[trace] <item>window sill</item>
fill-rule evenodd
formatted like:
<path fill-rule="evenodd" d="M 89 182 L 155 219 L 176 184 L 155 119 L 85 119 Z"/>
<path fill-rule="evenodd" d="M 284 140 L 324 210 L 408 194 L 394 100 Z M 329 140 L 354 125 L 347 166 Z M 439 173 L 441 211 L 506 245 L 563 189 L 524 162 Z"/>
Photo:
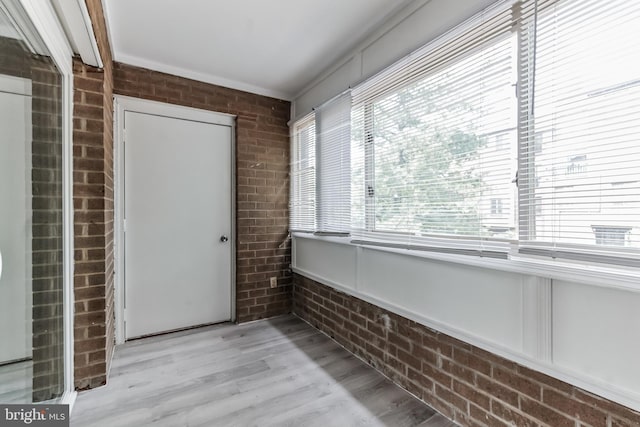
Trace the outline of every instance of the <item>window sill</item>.
<path fill-rule="evenodd" d="M 640 292 L 640 271 L 633 268 L 612 267 L 589 264 L 581 264 L 555 260 L 512 255 L 507 259 L 488 258 L 445 253 L 410 250 L 351 243 L 352 237 L 321 236 L 303 233 L 293 233 L 293 238 L 311 239 L 372 250 L 459 264 L 476 267 L 559 280 L 563 280 L 597 286 L 635 292 Z"/>

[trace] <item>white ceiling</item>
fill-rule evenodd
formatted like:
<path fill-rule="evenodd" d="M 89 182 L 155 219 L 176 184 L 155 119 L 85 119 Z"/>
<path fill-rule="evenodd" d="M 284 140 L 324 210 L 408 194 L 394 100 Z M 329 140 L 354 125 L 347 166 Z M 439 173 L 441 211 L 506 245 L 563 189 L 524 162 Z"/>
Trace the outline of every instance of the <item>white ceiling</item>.
<path fill-rule="evenodd" d="M 334 62 L 344 56 L 385 20 L 407 4 L 407 0 L 103 0 L 115 60 L 126 63 L 246 91 L 284 99 L 292 99 L 311 81 Z"/>

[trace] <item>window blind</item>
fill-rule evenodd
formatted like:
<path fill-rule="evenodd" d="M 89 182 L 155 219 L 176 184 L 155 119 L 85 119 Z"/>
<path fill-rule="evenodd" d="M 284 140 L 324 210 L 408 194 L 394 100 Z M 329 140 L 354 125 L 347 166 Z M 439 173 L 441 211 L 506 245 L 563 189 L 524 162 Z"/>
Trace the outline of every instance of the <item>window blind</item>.
<path fill-rule="evenodd" d="M 416 51 L 352 89 L 353 104 L 358 105 L 368 100 L 375 99 L 398 90 L 424 78 L 424 76 L 481 47 L 487 42 L 510 32 L 514 24 L 512 12 L 510 7 L 511 1 L 500 1 L 422 48 Z"/>
<path fill-rule="evenodd" d="M 350 151 L 351 130 L 351 93 L 346 92 L 319 107 L 315 110 L 316 132 L 316 149 L 317 171 L 316 187 L 317 203 L 316 210 L 317 232 L 323 234 L 348 234 L 350 229 L 351 195 L 351 155 Z"/>
<path fill-rule="evenodd" d="M 640 2 L 625 0 L 600 1 L 596 0 L 560 0 L 553 2 L 524 1 L 519 5 L 522 18 L 519 30 L 520 72 L 519 131 L 519 215 L 520 253 L 628 265 L 640 266 L 638 251 L 640 247 L 640 120 Z"/>
<path fill-rule="evenodd" d="M 515 238 L 516 186 L 512 183 L 516 172 L 517 104 L 515 94 L 516 63 L 512 10 L 508 3 L 503 3 L 474 18 L 440 39 L 353 90 L 353 148 L 364 163 L 364 181 L 356 193 L 365 199 L 353 204 L 361 214 L 355 217 L 363 219 L 354 225 L 353 235 L 356 243 L 489 256 L 506 257 L 511 239 Z"/>
<path fill-rule="evenodd" d="M 291 141 L 290 188 L 290 231 L 313 232 L 316 228 L 315 222 L 316 200 L 316 164 L 315 160 L 316 152 L 316 139 L 315 120 L 313 113 L 298 121 L 294 126 Z"/>

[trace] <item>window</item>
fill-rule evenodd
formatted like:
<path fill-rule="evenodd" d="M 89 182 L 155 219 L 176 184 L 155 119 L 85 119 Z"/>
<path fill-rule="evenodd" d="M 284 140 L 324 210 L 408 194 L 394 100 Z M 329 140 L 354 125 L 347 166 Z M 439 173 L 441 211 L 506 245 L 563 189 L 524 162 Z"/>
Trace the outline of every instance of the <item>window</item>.
<path fill-rule="evenodd" d="M 587 156 L 585 155 L 573 155 L 568 158 L 565 174 L 567 175 L 574 174 L 578 174 L 586 172 L 587 164 L 586 166 Z"/>
<path fill-rule="evenodd" d="M 364 150 L 364 200 L 356 205 L 364 207 L 364 223 L 354 225 L 352 231 L 357 240 L 386 241 L 401 245 L 439 246 L 450 243 L 450 250 L 477 251 L 501 229 L 500 238 L 514 237 L 515 215 L 511 212 L 516 191 L 513 181 L 516 171 L 516 101 L 514 88 L 517 62 L 514 53 L 516 39 L 511 31 L 511 11 L 503 9 L 491 16 L 481 17 L 469 28 L 460 30 L 448 36 L 450 44 L 440 40 L 435 48 L 428 48 L 352 91 L 354 102 L 354 139 L 362 138 L 353 148 Z M 491 203 L 492 199 L 504 199 L 498 215 Z"/>
<path fill-rule="evenodd" d="M 313 114 L 297 123 L 293 130 L 291 152 L 290 179 L 290 231 L 304 231 L 311 232 L 315 231 L 316 189 L 316 141 L 315 120 Z"/>
<path fill-rule="evenodd" d="M 506 258 L 516 253 L 606 262 L 615 257 L 621 265 L 640 265 L 640 61 L 635 60 L 640 47 L 640 4 L 630 0 L 602 2 L 595 0 L 525 0 L 501 2 L 358 86 L 316 110 L 318 130 L 316 231 L 351 232 L 353 242 Z"/>
<path fill-rule="evenodd" d="M 622 246 L 626 246 L 627 238 L 631 229 L 630 227 L 608 226 L 597 226 L 595 224 L 592 228 L 595 235 L 596 245 Z"/>
<path fill-rule="evenodd" d="M 520 229 L 521 253 L 533 247 L 544 253 L 572 258 L 571 252 L 592 252 L 594 243 L 603 248 L 609 247 L 614 255 L 635 258 L 634 252 L 619 252 L 620 245 L 640 249 L 640 121 L 640 62 L 636 59 L 640 46 L 640 4 L 631 0 L 596 1 L 550 1 L 535 14 L 525 17 L 521 24 L 521 39 L 535 38 L 535 55 L 522 55 L 520 84 L 529 84 L 520 99 L 521 134 L 520 185 Z M 544 133 L 544 141 L 539 150 L 528 151 L 528 135 Z M 537 186 L 528 178 L 527 171 L 536 171 Z M 528 209 L 536 199 L 542 210 Z M 616 188 L 615 182 L 635 183 Z M 593 226 L 594 222 L 612 226 Z M 598 261 L 600 255 L 595 253 L 593 260 Z"/>
<path fill-rule="evenodd" d="M 505 133 L 514 126 L 512 76 L 511 39 L 508 34 L 485 46 L 477 52 L 453 62 L 413 84 L 372 103 L 373 160 L 370 164 L 373 169 L 375 220 L 370 229 L 378 231 L 397 231 L 428 235 L 483 236 L 486 223 L 481 207 L 486 194 L 504 193 L 505 198 L 510 197 L 511 179 L 516 170 L 510 166 L 510 150 L 492 151 L 488 145 L 489 134 L 497 132 Z"/>
<path fill-rule="evenodd" d="M 317 137 L 316 145 L 317 163 L 317 196 L 318 204 L 316 208 L 317 231 L 321 233 L 334 234 L 348 234 L 350 229 L 351 193 L 351 151 L 350 146 L 351 130 L 351 98 L 350 93 L 346 92 L 316 109 L 315 114 Z"/>
<path fill-rule="evenodd" d="M 502 214 L 502 200 L 500 199 L 491 199 L 491 206 L 490 211 L 492 215 L 495 215 Z"/>

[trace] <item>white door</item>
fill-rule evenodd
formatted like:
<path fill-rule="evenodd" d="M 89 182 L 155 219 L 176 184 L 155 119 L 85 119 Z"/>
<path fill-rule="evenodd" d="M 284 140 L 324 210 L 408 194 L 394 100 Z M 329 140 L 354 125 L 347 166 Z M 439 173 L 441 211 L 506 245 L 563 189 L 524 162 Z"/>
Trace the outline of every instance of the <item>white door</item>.
<path fill-rule="evenodd" d="M 32 357 L 32 306 L 31 279 L 32 275 L 31 246 L 31 163 L 31 84 L 30 80 L 0 75 L 0 254 L 2 267 L 0 274 L 0 363 Z"/>
<path fill-rule="evenodd" d="M 232 192 L 231 167 L 232 128 L 228 126 L 138 112 L 124 111 L 125 140 L 124 145 L 124 236 L 125 338 L 130 338 L 193 326 L 231 320 L 231 278 L 232 246 L 230 241 L 232 228 Z"/>

